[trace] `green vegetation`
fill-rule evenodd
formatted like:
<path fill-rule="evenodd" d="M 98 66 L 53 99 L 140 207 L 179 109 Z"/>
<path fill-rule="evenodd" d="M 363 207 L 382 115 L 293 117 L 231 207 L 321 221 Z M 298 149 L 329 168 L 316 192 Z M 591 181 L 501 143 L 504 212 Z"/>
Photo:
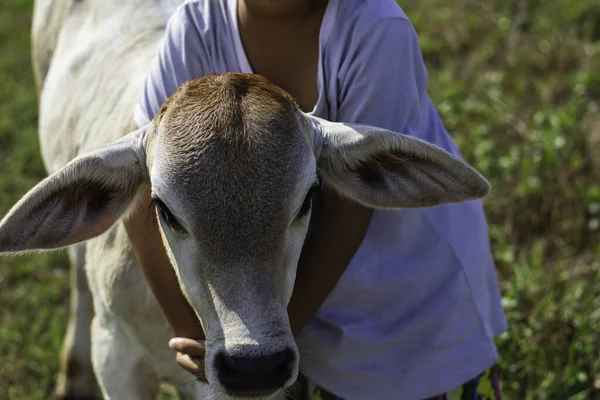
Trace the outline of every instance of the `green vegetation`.
<path fill-rule="evenodd" d="M 600 399 L 600 145 L 600 4 L 597 0 L 513 1 L 492 0 L 478 1 L 408 0 L 400 2 L 418 30 L 430 79 L 430 92 L 446 125 L 460 147 L 462 154 L 491 180 L 494 193 L 485 201 L 510 331 L 498 340 L 505 396 L 512 399 Z M 63 252 L 0 260 L 0 399 L 46 399 L 53 388 L 63 334 L 66 327 L 68 299 L 68 267 Z M 39 153 L 36 131 L 37 109 L 29 49 L 32 0 L 4 0 L 0 13 L 0 216 L 45 174 Z"/>
<path fill-rule="evenodd" d="M 513 1 L 492 0 L 447 2 L 442 0 L 415 0 L 401 2 L 418 31 L 430 77 L 430 91 L 444 121 L 464 156 L 492 181 L 492 194 L 485 202 L 510 331 L 498 340 L 505 391 L 518 399 L 600 399 L 600 179 L 600 113 L 600 4 L 597 0 Z"/>
<path fill-rule="evenodd" d="M 26 400 L 46 399 L 53 388 L 58 364 L 58 356 L 66 326 L 68 305 L 68 270 L 65 256 L 63 252 L 15 258 L 0 258 L 0 399 Z M 29 29 L 31 18 L 31 0 L 5 0 L 0 9 L 0 216 L 4 214 L 19 198 L 45 175 L 39 152 L 36 130 L 37 111 L 36 100 L 29 50 Z"/>

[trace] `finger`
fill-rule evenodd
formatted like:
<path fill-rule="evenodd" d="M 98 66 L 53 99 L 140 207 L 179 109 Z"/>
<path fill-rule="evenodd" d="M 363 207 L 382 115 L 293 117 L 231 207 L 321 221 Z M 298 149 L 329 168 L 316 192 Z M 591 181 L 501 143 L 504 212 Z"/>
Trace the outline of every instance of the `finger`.
<path fill-rule="evenodd" d="M 204 357 L 205 353 L 205 348 L 203 342 L 199 342 L 195 340 L 184 338 L 175 338 L 170 340 L 169 346 L 172 350 L 186 354 L 192 357 Z"/>
<path fill-rule="evenodd" d="M 191 358 L 189 355 L 178 352 L 176 355 L 176 360 L 179 365 L 187 371 L 195 376 L 199 381 L 207 382 L 205 374 L 204 365 L 204 360 L 199 358 Z"/>

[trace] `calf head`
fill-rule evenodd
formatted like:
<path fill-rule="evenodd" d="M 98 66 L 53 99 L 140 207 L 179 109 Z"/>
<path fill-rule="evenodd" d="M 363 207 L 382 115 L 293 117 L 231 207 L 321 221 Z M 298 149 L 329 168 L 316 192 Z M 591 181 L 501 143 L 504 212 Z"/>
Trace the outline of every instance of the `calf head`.
<path fill-rule="evenodd" d="M 210 385 L 235 396 L 271 393 L 294 383 L 298 372 L 298 350 L 292 336 L 286 311 L 294 284 L 296 268 L 311 216 L 311 198 L 322 184 L 353 200 L 373 208 L 427 207 L 482 198 L 490 190 L 487 181 L 465 162 L 438 147 L 410 136 L 369 126 L 328 122 L 302 113 L 288 94 L 258 75 L 228 74 L 207 76 L 185 83 L 162 107 L 151 123 L 118 141 L 78 158 L 34 187 L 11 210 L 0 223 L 0 252 L 14 253 L 60 248 L 98 236 L 130 211 L 141 188 L 150 184 L 164 242 L 184 292 L 199 316 L 207 335 L 206 371 Z"/>

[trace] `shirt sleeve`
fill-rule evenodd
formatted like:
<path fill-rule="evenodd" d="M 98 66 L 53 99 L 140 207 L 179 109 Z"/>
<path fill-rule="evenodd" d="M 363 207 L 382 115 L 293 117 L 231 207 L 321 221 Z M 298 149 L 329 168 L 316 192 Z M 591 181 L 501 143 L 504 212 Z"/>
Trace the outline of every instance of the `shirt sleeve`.
<path fill-rule="evenodd" d="M 149 72 L 140 91 L 134 115 L 134 120 L 138 127 L 144 126 L 151 121 L 158 111 L 161 105 L 177 90 L 180 85 L 189 80 L 206 75 L 207 67 L 201 56 L 206 53 L 204 43 L 191 14 L 193 10 L 183 5 L 172 15 L 167 24 L 165 34 L 159 46 L 158 52 L 153 61 Z"/>
<path fill-rule="evenodd" d="M 371 125 L 419 137 L 425 122 L 428 98 L 426 90 L 427 76 L 416 32 L 408 20 L 401 18 L 389 18 L 378 23 L 365 35 L 352 54 L 349 66 L 342 80 L 341 91 L 339 95 L 338 121 Z"/>

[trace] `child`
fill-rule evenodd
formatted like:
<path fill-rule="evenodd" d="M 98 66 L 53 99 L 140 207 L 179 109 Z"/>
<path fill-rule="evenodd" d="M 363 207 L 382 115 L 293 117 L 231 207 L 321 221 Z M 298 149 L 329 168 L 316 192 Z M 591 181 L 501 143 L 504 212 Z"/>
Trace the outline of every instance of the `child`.
<path fill-rule="evenodd" d="M 320 397 L 355 399 L 409 399 L 442 398 L 451 391 L 469 391 L 475 399 L 500 397 L 493 366 L 498 356 L 493 339 L 506 329 L 481 201 L 429 208 L 386 211 L 368 209 L 323 190 L 321 204 L 323 210 L 303 248 L 294 293 L 288 309 L 293 333 L 320 350 L 300 360 L 304 371 L 316 382 Z M 135 116 L 139 127 L 149 122 L 166 99 L 185 81 L 211 73 L 244 72 L 261 74 L 293 95 L 302 110 L 332 121 L 363 123 L 417 136 L 459 155 L 426 92 L 427 77 L 416 33 L 401 8 L 392 0 L 192 0 L 179 7 L 168 23 L 166 35 L 141 92 Z M 202 357 L 202 343 L 191 339 L 204 339 L 197 318 L 183 297 L 163 249 L 153 213 L 150 228 L 145 224 L 146 208 L 125 223 L 137 257 L 156 296 L 179 339 L 171 342 L 181 365 L 197 375 L 202 373 L 202 362 L 193 363 L 190 357 Z"/>

